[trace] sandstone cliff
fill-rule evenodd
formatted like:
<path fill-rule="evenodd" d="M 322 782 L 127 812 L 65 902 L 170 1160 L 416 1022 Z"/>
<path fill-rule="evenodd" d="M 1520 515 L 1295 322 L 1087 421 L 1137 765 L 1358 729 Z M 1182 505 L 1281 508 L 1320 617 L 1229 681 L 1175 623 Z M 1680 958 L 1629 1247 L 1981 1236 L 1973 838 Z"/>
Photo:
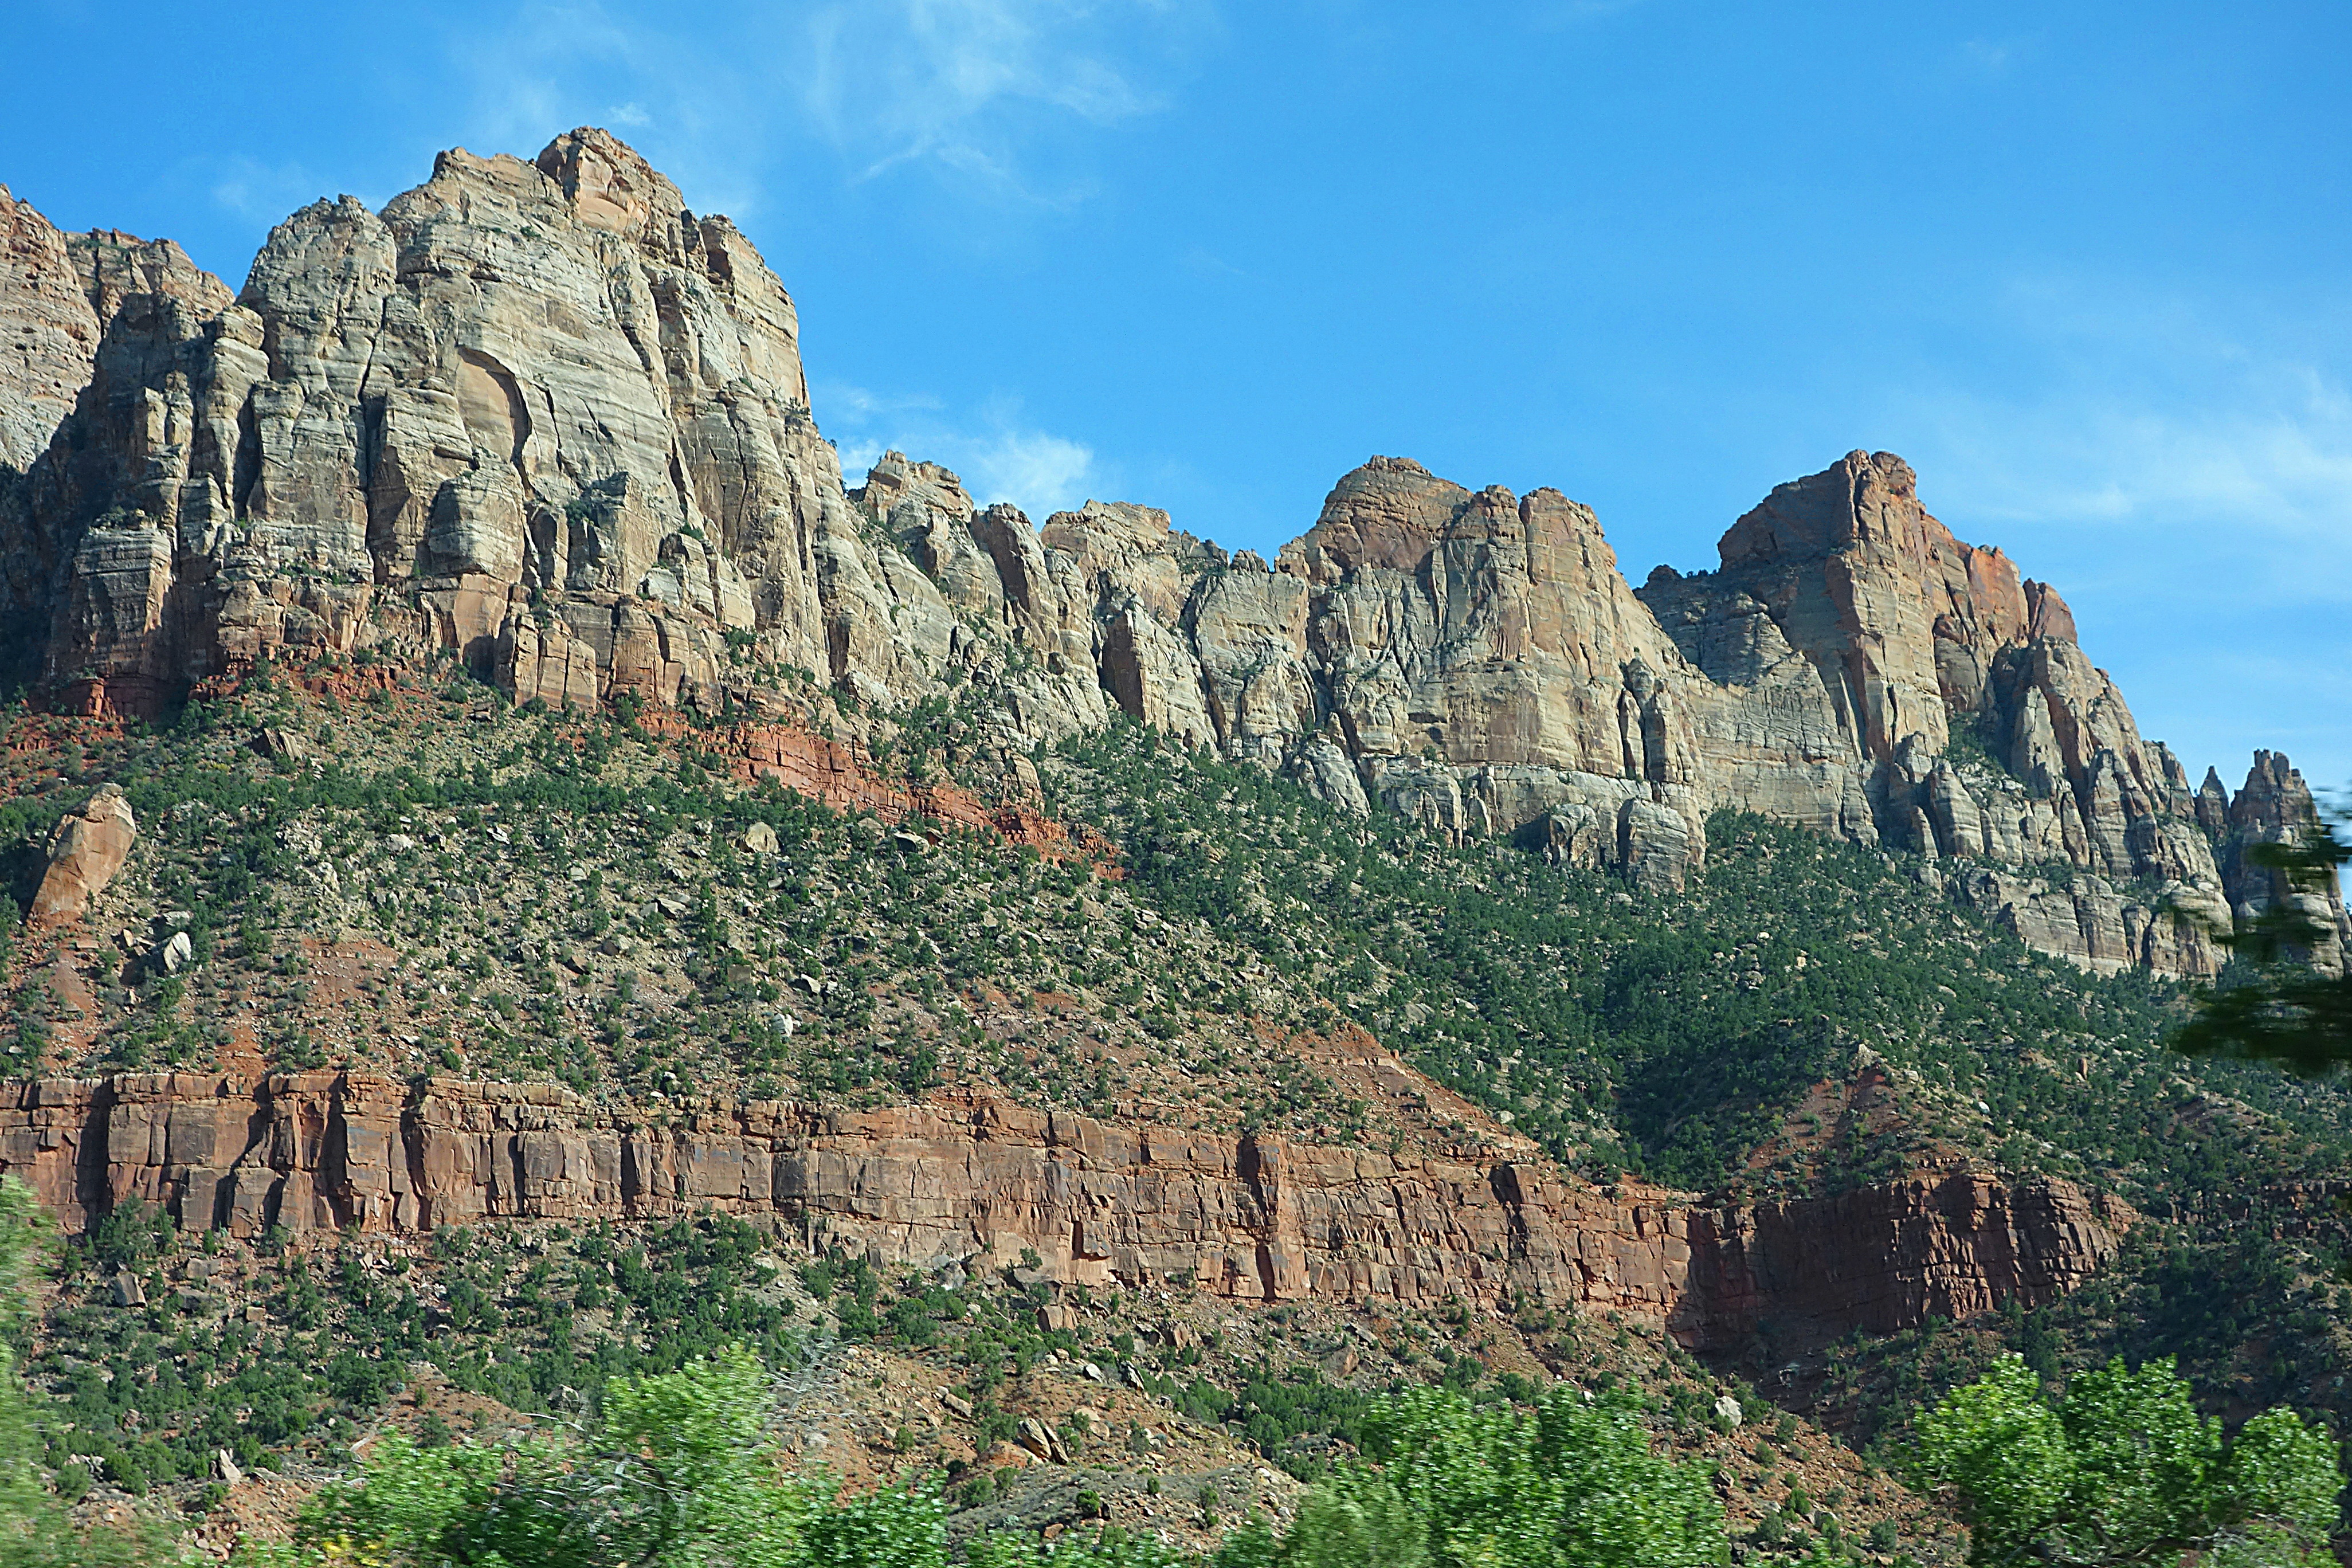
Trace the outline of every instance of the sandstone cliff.
<path fill-rule="evenodd" d="M 810 418 L 792 301 L 730 224 L 687 211 L 675 188 L 609 136 L 585 131 L 557 140 L 536 162 L 445 153 L 428 183 L 373 214 L 352 198 L 313 205 L 274 230 L 240 295 L 225 308 L 163 290 L 125 295 L 68 426 L 27 475 L 26 535 L 9 553 L 11 610 L 49 624 L 43 674 L 84 708 L 142 710 L 189 681 L 238 670 L 279 649 L 446 647 L 527 697 L 585 703 L 627 692 L 668 704 L 710 701 L 730 634 L 755 634 L 770 661 L 820 670 L 877 699 L 921 687 L 954 634 L 939 592 L 896 552 L 877 555 L 843 498 L 835 460 Z"/>
<path fill-rule="evenodd" d="M 761 707 L 761 672 L 803 671 L 860 707 L 893 710 L 968 682 L 987 710 L 971 754 L 1011 773 L 1032 747 L 1128 715 L 1288 775 L 1350 810 L 1391 809 L 1454 836 L 1524 832 L 1552 856 L 1672 889 L 1703 857 L 1707 814 L 1745 808 L 1924 858 L 1931 878 L 2040 947 L 2096 968 L 2212 973 L 2210 930 L 2250 906 L 2214 850 L 2302 812 L 2259 763 L 2243 812 L 2139 734 L 2119 691 L 2083 654 L 2063 600 L 1927 514 L 1902 459 L 1861 452 L 1776 490 L 1724 534 L 1717 572 L 1627 582 L 1593 512 L 1556 491 L 1467 490 L 1402 459 L 1376 458 L 1339 481 L 1311 530 L 1267 561 L 1196 540 L 1151 507 L 1094 502 L 1034 527 L 1011 506 L 978 507 L 951 472 L 889 453 L 850 491 L 811 411 L 793 301 L 745 239 L 602 131 L 560 136 L 533 161 L 446 153 L 427 182 L 373 213 L 352 198 L 312 205 L 275 229 L 234 303 L 172 249 L 110 236 L 68 242 L 20 204 L 0 208 L 25 264 L 0 293 L 0 314 L 31 344 L 0 396 L 23 476 L 0 500 L 0 616 L 26 634 L 53 700 L 88 711 L 151 711 L 188 686 L 305 650 L 454 651 L 521 700 Z"/>
<path fill-rule="evenodd" d="M 861 1113 L 777 1102 L 708 1106 L 650 1121 L 586 1101 L 560 1088 L 435 1079 L 417 1084 L 320 1072 L 250 1080 L 181 1074 L 18 1083 L 0 1109 L 0 1172 L 26 1180 L 70 1228 L 131 1199 L 167 1207 L 186 1229 L 409 1232 L 492 1218 L 568 1220 L 675 1215 L 705 1208 L 764 1216 L 810 1245 L 841 1244 L 889 1266 L 1013 1259 L 1033 1249 L 1047 1279 L 1133 1289 L 1185 1282 L 1234 1300 L 1498 1303 L 1517 1295 L 1661 1320 L 1692 1346 L 1740 1350 L 1767 1324 L 1779 1350 L 1823 1343 L 1858 1327 L 1876 1333 L 2064 1293 L 2113 1255 L 2131 1212 L 2053 1180 L 2011 1189 L 1983 1175 L 1916 1179 L 1822 1200 L 1708 1209 L 1685 1194 L 1636 1187 L 1601 1192 L 1521 1152 L 1390 1153 L 1040 1112 L 982 1092 Z"/>
<path fill-rule="evenodd" d="M 229 305 L 232 294 L 215 279 L 199 269 L 169 240 L 145 241 L 114 230 L 65 235 L 0 184 L 0 321 L 7 330 L 0 347 L 0 466 L 25 470 L 42 454 L 91 374 L 101 337 L 130 295 L 160 295 L 180 299 L 204 314 Z"/>
<path fill-rule="evenodd" d="M 89 902 L 121 870 L 137 836 L 136 820 L 120 785 L 102 785 L 81 812 L 64 817 L 53 831 L 47 845 L 47 862 L 26 918 L 33 926 L 61 923 L 83 913 Z"/>

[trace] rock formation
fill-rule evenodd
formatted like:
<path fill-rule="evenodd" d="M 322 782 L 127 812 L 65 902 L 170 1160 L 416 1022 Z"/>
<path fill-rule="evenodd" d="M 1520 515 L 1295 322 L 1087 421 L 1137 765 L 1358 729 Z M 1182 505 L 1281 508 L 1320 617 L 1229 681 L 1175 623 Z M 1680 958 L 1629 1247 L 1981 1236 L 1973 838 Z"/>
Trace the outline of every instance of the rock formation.
<path fill-rule="evenodd" d="M 986 1093 L 936 1097 L 925 1104 L 849 1113 L 778 1102 L 708 1107 L 657 1123 L 591 1104 L 561 1088 L 434 1079 L 411 1089 L 381 1078 L 320 1073 L 247 1080 L 171 1074 L 17 1083 L 0 1112 L 0 1172 L 26 1180 L 70 1228 L 131 1199 L 167 1207 L 184 1228 L 233 1234 L 414 1231 L 491 1218 L 568 1220 L 677 1215 L 706 1207 L 767 1220 L 812 1246 L 841 1245 L 891 1267 L 1036 1255 L 1048 1279 L 1130 1289 L 1187 1281 L 1232 1299 L 1499 1302 L 1517 1294 L 1658 1319 L 1694 1346 L 1739 1349 L 1769 1320 L 1777 1347 L 1825 1342 L 1856 1327 L 1881 1332 L 2017 1301 L 2037 1305 L 2076 1285 L 2114 1252 L 2131 1212 L 2056 1181 L 2012 1188 L 1972 1175 L 1897 1183 L 1822 1200 L 1707 1209 L 1684 1194 L 1631 1187 L 1612 1197 L 1529 1158 L 1383 1152 L 1307 1144 L 1263 1133 L 1237 1137 L 1033 1110 Z"/>
<path fill-rule="evenodd" d="M 91 899 L 109 883 L 125 864 L 138 833 L 135 818 L 120 785 L 102 784 L 81 812 L 64 817 L 47 840 L 47 864 L 26 918 L 34 925 L 55 925 L 73 920 L 86 910 Z"/>
<path fill-rule="evenodd" d="M 730 224 L 688 212 L 674 187 L 608 135 L 583 131 L 552 142 L 537 162 L 445 153 L 430 181 L 373 214 L 352 198 L 313 205 L 274 230 L 236 302 L 207 310 L 168 291 L 125 295 L 70 421 L 26 478 L 26 537 L 9 554 L 11 610 L 49 622 L 43 674 L 83 707 L 142 710 L 193 679 L 235 671 L 279 650 L 387 644 L 452 647 L 525 697 L 583 703 L 629 692 L 664 704 L 710 701 L 730 633 L 756 633 L 772 660 L 824 671 L 878 700 L 925 682 L 924 660 L 944 658 L 953 626 L 936 587 L 895 552 L 886 562 L 861 538 L 832 453 L 811 422 L 792 301 Z"/>
<path fill-rule="evenodd" d="M 2116 1198 L 2084 1194 L 2063 1180 L 2009 1186 L 1980 1173 L 1963 1173 L 1874 1185 L 1827 1197 L 1700 1211 L 1691 1226 L 1693 1297 L 1703 1318 L 1689 1336 L 1710 1347 L 1730 1349 L 1766 1334 L 1777 1353 L 1799 1353 L 1828 1343 L 1857 1328 L 1871 1334 L 1893 1333 L 1936 1317 L 1956 1322 L 2004 1308 L 2011 1300 L 2028 1306 L 2072 1292 L 2114 1253 L 2137 1215 Z"/>
<path fill-rule="evenodd" d="M 446 153 L 427 183 L 373 213 L 352 198 L 312 205 L 275 229 L 234 303 L 172 251 L 113 237 L 66 241 L 21 205 L 0 206 L 26 265 L 0 290 L 0 317 L 37 347 L 0 390 L 8 451 L 37 442 L 76 383 L 74 409 L 0 500 L 0 624 L 25 630 L 53 702 L 87 710 L 149 711 L 193 683 L 305 649 L 455 650 L 520 700 L 581 707 L 621 698 L 709 710 L 757 698 L 746 669 L 796 668 L 884 711 L 968 684 L 987 706 L 973 752 L 1011 769 L 1030 748 L 1130 714 L 1183 741 L 1285 773 L 1348 810 L 1390 809 L 1452 836 L 1524 833 L 1562 862 L 1620 868 L 1643 888 L 1674 889 L 1703 856 L 1707 814 L 1742 808 L 1922 858 L 1923 874 L 2038 946 L 2095 968 L 2212 973 L 2210 931 L 2247 907 L 2214 846 L 2252 833 L 2217 782 L 2193 792 L 2178 760 L 2140 737 L 2119 691 L 2084 655 L 2063 600 L 1929 515 L 1902 459 L 1861 452 L 1776 490 L 1724 534 L 1717 572 L 1626 581 L 1592 511 L 1556 491 L 1467 490 L 1401 458 L 1376 458 L 1339 481 L 1311 530 L 1267 561 L 1194 539 L 1153 508 L 1095 501 L 1034 527 L 1011 506 L 977 507 L 952 472 L 891 452 L 849 491 L 810 408 L 793 302 L 745 239 L 600 130 L 561 135 L 533 161 Z"/>
<path fill-rule="evenodd" d="M 24 471 L 45 451 L 82 387 L 89 381 L 100 339 L 128 297 L 136 294 L 173 296 L 205 314 L 226 308 L 233 297 L 216 279 L 198 269 L 171 240 L 145 241 L 113 230 L 65 235 L 0 184 L 0 324 L 7 329 L 0 342 L 0 465 Z"/>
<path fill-rule="evenodd" d="M 2210 769 L 2198 795 L 2200 813 L 2215 817 L 2221 840 L 2221 868 L 2231 914 L 2238 922 L 2249 922 L 2275 906 L 2287 906 L 2325 933 L 2309 954 L 2315 968 L 2326 974 L 2341 974 L 2352 947 L 2352 919 L 2347 919 L 2340 887 L 2333 883 L 2324 891 L 2296 889 L 2282 871 L 2257 864 L 2246 852 L 2260 844 L 2297 842 L 2320 822 L 2315 801 L 2306 783 L 2284 754 L 2259 750 L 2243 789 L 2230 798 Z"/>

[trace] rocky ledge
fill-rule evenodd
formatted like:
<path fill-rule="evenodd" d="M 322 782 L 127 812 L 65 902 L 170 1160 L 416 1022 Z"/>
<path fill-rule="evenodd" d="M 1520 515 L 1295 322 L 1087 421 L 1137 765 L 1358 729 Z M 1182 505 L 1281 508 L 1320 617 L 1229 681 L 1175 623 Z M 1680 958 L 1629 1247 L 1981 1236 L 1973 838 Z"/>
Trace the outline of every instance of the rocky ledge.
<path fill-rule="evenodd" d="M 1517 1298 L 1648 1317 L 1699 1349 L 1742 1349 L 1767 1330 L 1776 1352 L 1802 1351 L 1857 1328 L 1878 1332 L 2064 1294 L 2113 1256 L 2132 1211 L 2054 1180 L 2012 1187 L 1979 1173 L 1918 1177 L 1823 1199 L 1710 1208 L 1686 1194 L 1631 1184 L 1599 1190 L 1519 1152 L 1399 1153 L 1097 1121 L 976 1092 L 862 1112 L 770 1101 L 628 1117 L 553 1087 L 435 1079 L 415 1087 L 360 1075 L 322 1073 L 247 1080 L 182 1074 L 22 1081 L 0 1110 L 0 1171 L 27 1181 L 72 1229 L 132 1199 L 164 1206 L 187 1228 L 234 1234 L 416 1231 L 489 1220 L 644 1219 L 710 1209 L 756 1218 L 812 1248 L 839 1245 L 885 1265 L 939 1268 L 985 1258 L 1066 1284 L 1190 1285 L 1230 1299 L 1498 1302 Z"/>

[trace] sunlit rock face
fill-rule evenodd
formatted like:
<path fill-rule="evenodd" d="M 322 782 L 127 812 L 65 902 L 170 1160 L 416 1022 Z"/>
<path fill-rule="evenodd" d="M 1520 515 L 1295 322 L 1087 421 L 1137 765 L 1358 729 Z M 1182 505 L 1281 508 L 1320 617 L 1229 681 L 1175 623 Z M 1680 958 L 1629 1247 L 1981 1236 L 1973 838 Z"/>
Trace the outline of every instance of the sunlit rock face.
<path fill-rule="evenodd" d="M 1338 481 L 1309 530 L 1274 556 L 1222 551 L 1148 506 L 1095 500 L 1034 526 L 1012 505 L 983 505 L 942 467 L 889 452 L 849 491 L 811 409 L 793 302 L 746 239 L 601 130 L 561 135 L 533 160 L 444 153 L 427 182 L 373 212 L 352 197 L 313 204 L 276 227 L 235 300 L 165 241 L 58 234 L 28 206 L 0 195 L 0 234 L 16 266 L 0 289 L 12 360 L 0 369 L 0 612 L 11 656 L 63 708 L 140 713 L 281 653 L 453 650 L 520 700 L 582 708 L 622 699 L 707 710 L 756 699 L 740 672 L 784 668 L 881 712 L 961 688 L 984 699 L 972 754 L 1013 776 L 1032 749 L 1130 715 L 1184 742 L 1282 773 L 1347 810 L 1395 812 L 1452 837 L 1514 835 L 1562 863 L 1622 869 L 1640 887 L 1670 892 L 1703 860 L 1708 814 L 1741 808 L 1921 858 L 1922 873 L 2042 948 L 2091 966 L 2212 973 L 2210 929 L 2289 893 L 2256 885 L 2237 846 L 2296 831 L 2311 807 L 2266 761 L 2237 801 L 2140 736 L 2120 692 L 2084 655 L 2063 600 L 1930 516 L 1900 458 L 1861 452 L 1775 489 L 1725 533 L 1717 571 L 1627 581 L 1593 511 L 1555 490 L 1466 489 L 1402 458 L 1375 458 Z"/>
<path fill-rule="evenodd" d="M 946 604 L 925 574 L 866 544 L 810 412 L 793 302 L 751 246 L 724 218 L 695 216 L 668 182 L 608 134 L 583 130 L 557 139 L 534 161 L 445 153 L 429 181 L 373 213 L 352 198 L 314 204 L 274 229 L 236 300 L 129 286 L 58 438 L 29 465 L 11 597 L 51 624 L 43 673 L 94 707 L 150 707 L 163 689 L 235 669 L 276 651 L 394 640 L 457 646 L 478 668 L 573 701 L 629 690 L 663 702 L 695 702 L 714 687 L 728 631 L 754 634 L 767 658 L 883 690 L 922 685 L 950 635 Z"/>
<path fill-rule="evenodd" d="M 2134 1213 L 2054 1179 L 2004 1183 L 1970 1173 L 1911 1177 L 1821 1199 L 1708 1207 L 1686 1194 L 1625 1182 L 1602 1190 L 1561 1175 L 1528 1148 L 1384 1152 L 1303 1142 L 1267 1132 L 1221 1134 L 1038 1110 L 988 1093 L 940 1095 L 923 1104 L 851 1112 L 789 1102 L 728 1103 L 663 1126 L 553 1087 L 435 1079 L 420 1084 L 323 1071 L 250 1080 L 185 1073 L 16 1082 L 0 1103 L 0 1173 L 27 1183 L 69 1230 L 131 1199 L 158 1205 L 188 1231 L 399 1234 L 494 1219 L 594 1221 L 730 1212 L 802 1240 L 821 1237 L 892 1268 L 1033 1254 L 1044 1277 L 1092 1288 L 1159 1289 L 1177 1280 L 1237 1300 L 1495 1304 L 1523 1299 L 1637 1314 L 1699 1348 L 1744 1347 L 1767 1322 L 1783 1346 L 1823 1345 L 1858 1328 L 1877 1333 L 2057 1299 L 2112 1257 Z"/>

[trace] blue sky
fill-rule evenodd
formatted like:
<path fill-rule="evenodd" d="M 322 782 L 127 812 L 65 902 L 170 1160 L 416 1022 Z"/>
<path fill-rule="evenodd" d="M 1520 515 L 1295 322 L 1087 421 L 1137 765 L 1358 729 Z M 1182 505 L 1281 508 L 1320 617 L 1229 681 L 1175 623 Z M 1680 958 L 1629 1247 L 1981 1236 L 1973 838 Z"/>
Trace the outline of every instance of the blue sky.
<path fill-rule="evenodd" d="M 2315 4 L 1700 4 L 1694 0 L 1555 0 L 1423 6 L 1221 0 L 862 0 L 862 4 L 550 5 L 421 0 L 396 9 L 14 0 L 11 91 L 0 103 L 0 178 L 60 224 L 171 236 L 235 284 L 270 223 L 313 197 L 348 191 L 377 203 L 424 178 L 441 146 L 528 153 L 577 122 L 609 126 L 678 182 L 691 205 L 735 216 L 799 300 L 819 422 L 852 458 L 898 444 L 1041 516 L 1090 496 L 1161 504 L 1194 532 L 1266 551 L 1307 527 L 1333 479 L 1373 452 L 1410 456 L 1466 485 L 1555 486 L 1596 507 L 1628 571 L 1710 565 L 1720 531 L 1773 485 L 1864 446 L 1910 458 L 1930 507 L 1968 541 L 1997 543 L 2074 605 L 2087 650 L 2122 683 L 2146 732 L 2238 784 L 2254 745 L 2284 747 L 2323 788 L 2352 784 L 2352 6 Z"/>

